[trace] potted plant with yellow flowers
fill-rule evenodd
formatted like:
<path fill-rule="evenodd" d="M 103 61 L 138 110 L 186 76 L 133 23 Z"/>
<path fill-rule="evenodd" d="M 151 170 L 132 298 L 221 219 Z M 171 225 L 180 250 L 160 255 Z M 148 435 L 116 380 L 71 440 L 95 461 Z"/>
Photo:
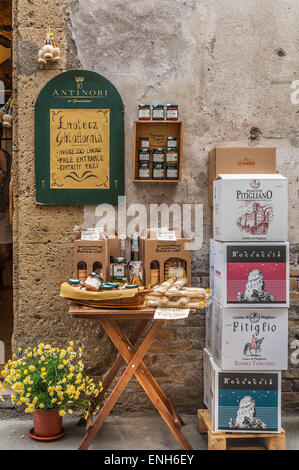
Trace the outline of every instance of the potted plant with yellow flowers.
<path fill-rule="evenodd" d="M 51 440 L 56 439 L 64 435 L 62 427 L 62 418 L 66 413 L 71 414 L 77 409 L 81 410 L 85 419 L 93 412 L 97 412 L 99 408 L 96 398 L 102 389 L 102 383 L 96 386 L 93 380 L 86 375 L 81 357 L 82 349 L 75 351 L 73 347 L 74 343 L 70 341 L 66 349 L 40 344 L 36 347 L 26 349 L 22 355 L 22 349 L 18 349 L 18 355 L 14 354 L 12 360 L 9 360 L 2 371 L 4 381 L 0 383 L 0 390 L 12 389 L 11 401 L 18 406 L 25 406 L 25 413 L 33 413 L 33 420 L 34 426 L 29 432 L 30 437 L 41 440 Z"/>

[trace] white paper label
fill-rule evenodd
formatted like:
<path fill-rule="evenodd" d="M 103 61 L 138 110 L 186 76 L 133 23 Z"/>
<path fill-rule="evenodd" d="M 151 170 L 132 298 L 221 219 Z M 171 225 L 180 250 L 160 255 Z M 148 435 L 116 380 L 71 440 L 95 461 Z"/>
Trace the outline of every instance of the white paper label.
<path fill-rule="evenodd" d="M 171 241 L 175 241 L 177 240 L 176 235 L 174 231 L 164 230 L 158 230 L 157 235 L 157 239 L 160 240 Z"/>
<path fill-rule="evenodd" d="M 177 178 L 178 174 L 178 170 L 176 169 L 167 169 L 167 177 Z"/>
<path fill-rule="evenodd" d="M 145 110 L 140 109 L 139 112 L 139 118 L 149 118 L 150 116 L 150 109 L 143 109 Z"/>
<path fill-rule="evenodd" d="M 164 153 L 160 153 L 162 154 L 153 154 L 153 162 L 157 162 L 161 163 L 162 162 L 163 164 L 164 160 Z"/>
<path fill-rule="evenodd" d="M 169 308 L 157 308 L 154 315 L 154 319 L 162 319 L 173 320 L 186 318 L 189 316 L 190 310 L 190 309 Z"/>
<path fill-rule="evenodd" d="M 150 176 L 150 170 L 148 169 L 140 169 L 139 172 L 139 177 L 142 178 L 149 178 Z"/>
<path fill-rule="evenodd" d="M 178 113 L 176 109 L 171 109 L 167 110 L 167 118 L 176 118 L 177 120 L 178 114 Z"/>
<path fill-rule="evenodd" d="M 178 154 L 173 152 L 174 153 L 167 153 L 166 157 L 166 161 L 177 161 L 178 159 Z"/>
<path fill-rule="evenodd" d="M 154 169 L 153 172 L 153 177 L 156 178 L 163 178 L 164 176 L 164 170 L 163 168 L 161 169 Z"/>
<path fill-rule="evenodd" d="M 164 117 L 164 110 L 162 109 L 158 109 L 156 110 L 157 109 L 153 110 L 152 114 L 153 116 L 153 118 L 159 118 L 163 119 Z"/>
<path fill-rule="evenodd" d="M 98 231 L 96 233 L 95 229 L 94 231 L 82 231 L 81 234 L 81 240 L 84 240 L 95 241 L 99 240 L 100 235 Z"/>

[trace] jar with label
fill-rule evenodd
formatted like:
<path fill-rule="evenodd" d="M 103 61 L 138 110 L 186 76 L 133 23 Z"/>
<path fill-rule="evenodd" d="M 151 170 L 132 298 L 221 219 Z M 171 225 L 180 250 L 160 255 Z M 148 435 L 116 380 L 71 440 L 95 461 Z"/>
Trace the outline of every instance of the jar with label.
<path fill-rule="evenodd" d="M 69 284 L 73 287 L 79 288 L 83 287 L 83 284 L 81 280 L 79 279 L 69 279 Z"/>
<path fill-rule="evenodd" d="M 151 106 L 148 104 L 139 104 L 138 109 L 138 119 L 141 120 L 150 120 L 151 116 Z"/>
<path fill-rule="evenodd" d="M 154 148 L 153 151 L 153 158 L 152 156 L 153 163 L 164 163 L 165 159 L 164 149 L 162 148 Z"/>
<path fill-rule="evenodd" d="M 97 291 L 100 289 L 101 285 L 102 285 L 103 279 L 100 275 L 93 272 L 93 273 L 90 274 L 84 283 L 84 288 L 85 286 L 86 290 Z"/>
<path fill-rule="evenodd" d="M 171 147 L 174 148 L 178 146 L 178 144 L 177 137 L 176 137 L 171 136 L 167 137 L 167 147 Z"/>
<path fill-rule="evenodd" d="M 112 265 L 112 281 L 118 281 L 123 280 L 121 281 L 127 280 L 128 276 L 128 269 L 127 262 L 126 258 L 120 257 L 114 259 L 114 263 Z"/>
<path fill-rule="evenodd" d="M 164 105 L 160 104 L 154 104 L 152 110 L 152 120 L 164 120 L 165 118 Z"/>
<path fill-rule="evenodd" d="M 149 138 L 147 137 L 141 137 L 139 138 L 140 142 L 140 147 L 143 148 L 147 148 L 148 150 L 149 146 Z"/>
<path fill-rule="evenodd" d="M 178 155 L 177 148 L 175 147 L 168 147 L 166 153 L 166 162 L 169 163 L 167 162 L 177 163 L 178 161 Z"/>
<path fill-rule="evenodd" d="M 140 286 L 143 285 L 143 268 L 142 263 L 144 262 L 137 260 L 139 261 L 130 261 L 129 265 L 130 267 L 130 273 L 129 280 L 130 284 L 136 285 Z"/>
<path fill-rule="evenodd" d="M 165 175 L 164 167 L 164 163 L 154 163 L 153 166 L 153 179 L 164 179 Z"/>
<path fill-rule="evenodd" d="M 169 179 L 178 179 L 178 168 L 177 163 L 167 163 L 166 168 L 166 178 Z"/>
<path fill-rule="evenodd" d="M 138 157 L 139 163 L 146 163 L 150 161 L 150 150 L 145 148 L 140 148 L 138 151 Z"/>
<path fill-rule="evenodd" d="M 166 107 L 166 120 L 178 120 L 178 105 L 174 104 L 167 104 Z"/>
<path fill-rule="evenodd" d="M 139 179 L 150 179 L 151 174 L 150 169 L 150 164 L 148 163 L 139 163 Z"/>

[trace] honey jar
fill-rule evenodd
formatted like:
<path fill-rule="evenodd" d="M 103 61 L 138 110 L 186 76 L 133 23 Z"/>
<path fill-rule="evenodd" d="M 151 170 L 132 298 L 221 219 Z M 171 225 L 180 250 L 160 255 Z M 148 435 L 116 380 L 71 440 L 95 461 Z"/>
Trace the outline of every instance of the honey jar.
<path fill-rule="evenodd" d="M 148 104 L 139 104 L 138 109 L 138 119 L 141 120 L 150 120 L 151 116 L 151 106 Z"/>

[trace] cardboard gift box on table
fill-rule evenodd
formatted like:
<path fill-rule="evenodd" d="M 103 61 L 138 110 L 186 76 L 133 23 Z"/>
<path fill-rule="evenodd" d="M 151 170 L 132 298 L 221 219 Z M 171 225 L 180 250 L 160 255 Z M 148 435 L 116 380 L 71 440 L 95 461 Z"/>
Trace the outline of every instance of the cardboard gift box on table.
<path fill-rule="evenodd" d="M 101 267 L 101 271 L 105 282 L 109 281 L 109 250 L 108 239 L 94 240 L 88 240 L 76 239 L 74 242 L 74 276 L 80 278 L 79 271 L 78 267 L 79 263 L 85 263 L 86 267 L 86 271 L 87 275 L 96 270 L 95 269 L 95 263 L 100 263 Z"/>
<path fill-rule="evenodd" d="M 276 148 L 270 147 L 222 147 L 220 146 L 213 149 L 209 152 L 209 203 L 212 208 L 213 204 L 213 182 L 219 174 L 224 174 L 228 173 L 233 174 L 270 174 L 276 172 Z"/>
<path fill-rule="evenodd" d="M 205 386 L 206 394 L 205 401 L 210 413 L 214 431 L 219 432 L 246 433 L 281 433 L 281 371 L 224 371 L 219 368 L 209 353 L 204 350 L 204 363 L 205 367 L 204 378 L 206 382 Z"/>
<path fill-rule="evenodd" d="M 234 306 L 245 307 L 289 307 L 289 242 L 283 242 L 255 243 L 221 242 L 215 241 L 214 245 L 215 249 L 214 268 L 214 298 L 218 303 L 224 307 L 230 307 Z"/>
<path fill-rule="evenodd" d="M 182 270 L 174 267 L 170 270 L 166 268 L 166 263 L 171 259 L 175 258 L 181 261 L 184 266 L 184 270 L 187 278 L 188 284 L 191 285 L 191 252 L 188 246 L 192 240 L 185 238 L 181 238 L 179 232 L 175 232 L 172 239 L 164 239 L 168 236 L 160 235 L 158 230 L 148 230 L 144 236 L 140 240 L 141 255 L 144 265 L 145 281 L 145 285 L 149 285 L 151 282 L 151 271 L 150 267 L 152 262 L 157 261 L 159 268 L 159 283 L 162 283 L 172 275 L 180 274 Z"/>
<path fill-rule="evenodd" d="M 288 182 L 286 178 L 278 174 L 268 175 L 220 174 L 214 182 L 214 198 L 213 221 L 214 240 L 223 241 L 287 241 L 288 235 Z"/>
<path fill-rule="evenodd" d="M 211 325 L 211 332 L 207 331 L 207 347 L 213 355 L 215 361 L 220 368 L 224 370 L 287 370 L 288 364 L 288 308 L 224 308 L 214 301 L 211 311 L 208 312 L 209 322 Z"/>

